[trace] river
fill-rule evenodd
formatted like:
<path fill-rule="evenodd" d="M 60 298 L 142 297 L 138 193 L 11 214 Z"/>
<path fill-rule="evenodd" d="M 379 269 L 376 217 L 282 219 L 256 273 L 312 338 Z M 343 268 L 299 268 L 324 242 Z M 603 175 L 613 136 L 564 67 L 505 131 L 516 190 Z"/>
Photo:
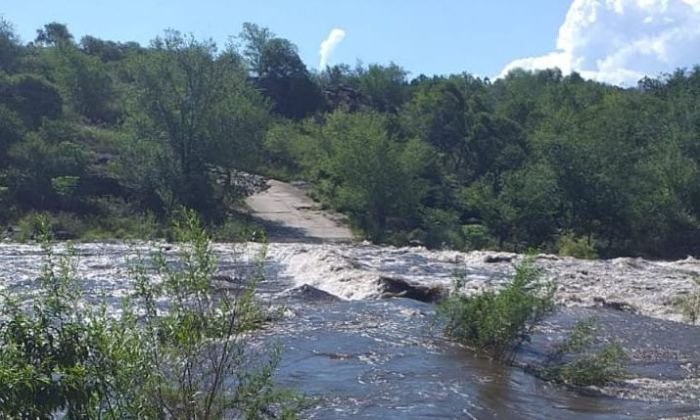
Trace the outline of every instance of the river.
<path fill-rule="evenodd" d="M 444 339 L 434 319 L 434 304 L 396 296 L 402 293 L 387 289 L 388 280 L 417 287 L 448 289 L 458 270 L 465 276 L 464 294 L 500 287 L 508 279 L 519 256 L 505 253 L 440 251 L 355 244 L 269 243 L 265 259 L 266 279 L 259 286 L 259 298 L 286 307 L 285 316 L 261 336 L 264 343 L 281 345 L 283 353 L 276 381 L 317 399 L 315 405 L 303 415 L 310 418 L 680 418 L 700 414 L 700 327 L 684 324 L 675 301 L 693 291 L 692 277 L 700 274 L 700 262 L 690 259 L 666 263 L 627 258 L 605 261 L 584 261 L 547 255 L 538 256 L 536 262 L 544 269 L 546 278 L 556 281 L 559 307 L 517 354 L 516 365 L 537 365 L 577 320 L 594 316 L 599 320 L 601 340 L 615 339 L 621 341 L 630 357 L 628 368 L 632 376 L 617 385 L 577 390 L 544 382 L 518 367 L 502 366 Z M 131 292 L 127 261 L 139 255 L 146 256 L 156 248 L 165 247 L 170 258 L 175 258 L 176 249 L 164 243 L 96 243 L 75 245 L 78 276 L 87 302 L 94 302 L 104 294 L 117 313 L 120 300 Z M 7 243 L 0 245 L 0 286 L 32 296 L 41 266 L 41 248 L 35 245 Z M 260 252 L 260 244 L 213 244 L 222 277 L 241 278 Z"/>

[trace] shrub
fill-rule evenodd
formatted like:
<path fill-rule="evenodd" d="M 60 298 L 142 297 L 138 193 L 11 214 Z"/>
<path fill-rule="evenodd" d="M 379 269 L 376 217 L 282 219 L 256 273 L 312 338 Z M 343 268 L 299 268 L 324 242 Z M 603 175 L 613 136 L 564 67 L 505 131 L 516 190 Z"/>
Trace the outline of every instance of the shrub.
<path fill-rule="evenodd" d="M 581 259 L 594 259 L 598 258 L 598 254 L 592 242 L 584 237 L 577 236 L 571 232 L 565 232 L 558 239 L 556 245 L 559 255 L 565 256 L 569 256 Z"/>
<path fill-rule="evenodd" d="M 595 340 L 594 333 L 597 327 L 596 319 L 590 318 L 578 322 L 574 327 L 567 340 L 553 354 L 549 355 L 548 365 L 543 372 L 545 378 L 550 380 L 578 386 L 602 385 L 622 379 L 627 375 L 624 362 L 628 358 L 621 344 L 615 342 L 606 344 L 596 352 L 590 350 Z M 569 362 L 562 362 L 563 356 L 568 353 L 575 353 L 580 355 Z"/>
<path fill-rule="evenodd" d="M 20 218 L 16 223 L 18 232 L 15 236 L 16 239 L 22 242 L 39 239 L 43 236 L 42 231 L 45 228 L 52 232 L 61 239 L 77 239 L 82 237 L 88 230 L 87 222 L 76 215 L 71 213 L 59 212 L 54 214 L 30 212 Z"/>
<path fill-rule="evenodd" d="M 494 248 L 496 245 L 496 241 L 490 234 L 487 228 L 482 225 L 462 225 L 462 234 L 464 238 L 465 249 L 470 250 L 474 250 L 490 248 Z"/>
<path fill-rule="evenodd" d="M 192 213 L 185 212 L 181 221 L 174 229 L 181 246 L 178 262 L 170 263 L 161 252 L 154 256 L 150 268 L 144 263 L 133 265 L 135 295 L 124 301 L 120 317 L 109 315 L 105 301 L 99 308 L 81 305 L 73 266 L 68 258 L 55 258 L 48 240 L 46 218 L 40 220 L 46 260 L 37 296 L 30 307 L 19 303 L 18 297 L 7 294 L 0 309 L 0 417 L 21 418 L 48 418 L 56 416 L 71 418 L 209 418 L 238 417 L 252 418 L 293 417 L 300 400 L 292 393 L 280 391 L 271 382 L 279 357 L 279 350 L 267 355 L 251 352 L 246 337 L 269 320 L 268 314 L 254 296 L 255 285 L 262 274 L 262 265 L 252 274 L 247 285 L 236 290 L 214 281 L 216 262 L 209 248 L 209 238 Z"/>
<path fill-rule="evenodd" d="M 622 379 L 626 376 L 626 371 L 624 367 L 624 362 L 626 355 L 622 346 L 618 343 L 612 343 L 605 346 L 600 350 L 592 354 L 580 357 L 560 367 L 558 373 L 559 379 L 564 382 L 579 386 L 602 385 Z"/>
<path fill-rule="evenodd" d="M 498 292 L 489 291 L 473 296 L 465 296 L 459 293 L 461 282 L 457 280 L 455 290 L 438 307 L 438 316 L 446 321 L 444 329 L 446 335 L 462 343 L 486 352 L 500 359 L 508 359 L 513 355 L 512 351 L 526 338 L 532 329 L 554 307 L 553 298 L 554 288 L 552 283 L 541 281 L 541 270 L 536 267 L 532 258 L 528 257 L 515 266 L 515 275 L 512 281 Z"/>

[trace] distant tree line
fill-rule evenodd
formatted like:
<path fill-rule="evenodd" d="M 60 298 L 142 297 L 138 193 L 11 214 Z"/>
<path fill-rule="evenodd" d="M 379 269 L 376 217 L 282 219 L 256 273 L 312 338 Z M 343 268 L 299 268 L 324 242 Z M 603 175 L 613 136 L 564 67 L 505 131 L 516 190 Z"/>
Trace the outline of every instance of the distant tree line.
<path fill-rule="evenodd" d="M 196 209 L 208 223 L 222 225 L 236 217 L 231 211 L 240 197 L 217 178 L 213 169 L 247 171 L 310 182 L 318 200 L 349 215 L 356 228 L 373 241 L 466 249 L 489 247 L 521 251 L 529 248 L 575 254 L 676 256 L 699 253 L 700 170 L 700 67 L 640 81 L 637 87 L 627 89 L 585 80 L 575 73 L 565 76 L 559 70 L 515 71 L 496 82 L 466 74 L 411 78 L 399 65 L 337 65 L 312 73 L 304 65 L 294 44 L 255 24 L 245 24 L 236 42 L 220 48 L 212 42 L 169 30 L 146 46 L 102 40 L 88 35 L 77 42 L 63 23 L 45 24 L 32 42 L 22 43 L 8 21 L 0 22 L 0 222 L 13 227 L 34 212 L 49 212 L 67 225 L 87 225 L 116 236 L 144 228 L 144 219 L 157 226 L 179 205 Z"/>

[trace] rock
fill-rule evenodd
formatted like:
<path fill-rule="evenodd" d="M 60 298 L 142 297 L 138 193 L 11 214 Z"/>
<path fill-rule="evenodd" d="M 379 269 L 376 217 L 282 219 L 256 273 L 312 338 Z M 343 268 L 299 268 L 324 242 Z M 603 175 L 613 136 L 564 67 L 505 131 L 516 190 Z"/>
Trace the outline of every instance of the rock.
<path fill-rule="evenodd" d="M 382 298 L 402 297 L 429 303 L 436 303 L 443 299 L 445 295 L 445 291 L 439 287 L 432 287 L 410 283 L 409 281 L 401 278 L 385 277 L 380 277 L 377 281 L 379 286 Z"/>
<path fill-rule="evenodd" d="M 341 299 L 334 295 L 306 284 L 290 289 L 284 292 L 284 296 L 310 302 L 320 302 L 327 303 L 340 301 Z"/>
<path fill-rule="evenodd" d="M 514 258 L 513 256 L 509 255 L 498 254 L 496 255 L 488 255 L 484 258 L 484 262 L 487 263 L 494 263 L 511 262 Z"/>
<path fill-rule="evenodd" d="M 214 281 L 224 282 L 229 283 L 240 283 L 240 279 L 228 275 L 222 274 L 214 274 L 211 279 Z"/>
<path fill-rule="evenodd" d="M 630 305 L 624 302 L 608 301 L 601 297 L 594 297 L 593 300 L 600 307 L 612 309 L 617 311 L 621 311 L 631 313 L 636 313 L 636 309 Z"/>
<path fill-rule="evenodd" d="M 265 177 L 237 170 L 232 170 L 228 171 L 222 168 L 210 168 L 211 172 L 216 177 L 217 183 L 226 187 L 230 188 L 239 194 L 245 196 L 249 196 L 264 191 L 269 187 Z"/>

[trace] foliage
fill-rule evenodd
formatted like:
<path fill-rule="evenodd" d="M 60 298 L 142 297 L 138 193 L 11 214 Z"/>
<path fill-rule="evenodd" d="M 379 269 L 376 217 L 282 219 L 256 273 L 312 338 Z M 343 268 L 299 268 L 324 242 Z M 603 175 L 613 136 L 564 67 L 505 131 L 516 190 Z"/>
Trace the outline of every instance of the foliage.
<path fill-rule="evenodd" d="M 500 359 L 507 360 L 512 357 L 513 351 L 528 335 L 534 326 L 553 308 L 554 285 L 540 281 L 541 271 L 536 267 L 532 258 L 528 257 L 515 266 L 515 274 L 511 282 L 498 291 L 488 291 L 472 296 L 465 296 L 460 291 L 461 282 L 457 281 L 454 289 L 448 298 L 438 305 L 438 316 L 445 321 L 444 331 L 448 337 Z"/>
<path fill-rule="evenodd" d="M 180 246 L 179 259 L 175 265 L 161 253 L 154 255 L 152 270 L 143 263 L 133 264 L 135 294 L 123 302 L 121 316 L 108 316 L 106 301 L 98 308 L 81 301 L 73 263 L 68 257 L 56 258 L 46 232 L 47 220 L 41 220 L 46 260 L 37 294 L 30 306 L 20 302 L 22 296 L 9 293 L 4 296 L 0 325 L 0 416 L 47 418 L 60 414 L 72 418 L 217 418 L 242 415 L 247 418 L 292 417 L 300 400 L 294 394 L 279 390 L 272 385 L 272 376 L 280 354 L 274 352 L 268 356 L 252 352 L 246 342 L 251 332 L 268 322 L 269 316 L 254 296 L 255 284 L 260 281 L 261 269 L 255 272 L 242 290 L 232 290 L 214 282 L 216 262 L 210 250 L 208 237 L 191 212 L 184 212 L 175 230 Z"/>
<path fill-rule="evenodd" d="M 138 104 L 134 118 L 139 134 L 157 140 L 164 139 L 169 159 L 173 159 L 176 164 L 166 163 L 170 168 L 169 189 L 179 203 L 201 210 L 213 206 L 212 200 L 215 187 L 211 183 L 208 171 L 210 165 L 224 165 L 227 169 L 236 163 L 245 168 L 247 162 L 253 161 L 256 153 L 256 143 L 260 141 L 266 124 L 265 105 L 242 77 L 235 56 L 227 55 L 216 57 L 216 44 L 210 41 L 199 41 L 171 30 L 163 37 L 155 40 L 148 54 L 134 56 L 131 65 L 133 76 L 139 89 Z"/>
<path fill-rule="evenodd" d="M 621 344 L 616 342 L 606 344 L 596 351 L 590 350 L 595 340 L 594 334 L 598 324 L 594 318 L 589 318 L 578 322 L 571 331 L 567 339 L 554 354 L 549 355 L 548 365 L 543 372 L 544 378 L 577 386 L 589 386 L 594 385 L 599 386 L 622 379 L 627 375 L 624 363 L 627 357 Z M 568 362 L 561 361 L 566 353 L 580 354 Z"/>
<path fill-rule="evenodd" d="M 59 43 L 57 47 L 53 48 L 49 53 L 48 57 L 52 65 L 53 72 L 52 76 L 63 92 L 73 110 L 95 123 L 113 123 L 116 119 L 116 114 L 112 104 L 115 94 L 112 79 L 105 65 L 97 58 L 85 54 L 74 45 L 70 43 Z"/>
<path fill-rule="evenodd" d="M 569 256 L 581 259 L 596 259 L 598 256 L 595 247 L 590 239 L 583 237 L 578 237 L 572 232 L 564 232 L 558 239 L 556 243 L 556 248 L 559 254 L 563 256 Z"/>
<path fill-rule="evenodd" d="M 469 250 L 488 249 L 496 246 L 493 238 L 485 227 L 481 225 L 466 225 L 462 227 L 462 232 L 465 244 L 465 249 Z"/>
<path fill-rule="evenodd" d="M 249 67 L 256 84 L 273 103 L 273 110 L 280 115 L 297 120 L 302 118 L 320 109 L 322 105 L 322 99 L 319 87 L 313 82 L 307 69 L 298 54 L 297 47 L 287 39 L 276 37 L 270 30 L 251 23 L 244 23 L 240 37 L 245 43 L 244 54 L 249 62 Z"/>
<path fill-rule="evenodd" d="M 163 224 L 179 204 L 197 209 L 209 225 L 226 223 L 228 210 L 242 198 L 218 176 L 236 170 L 307 181 L 323 204 L 347 212 L 354 228 L 373 240 L 399 244 L 420 243 L 430 247 L 476 248 L 485 246 L 517 251 L 534 247 L 593 257 L 627 255 L 682 257 L 700 250 L 700 149 L 697 140 L 700 128 L 700 67 L 642 80 L 634 89 L 610 86 L 552 69 L 532 72 L 517 69 L 494 81 L 467 74 L 411 77 L 399 64 L 335 65 L 314 73 L 305 66 L 294 43 L 261 26 L 246 22 L 239 36 L 220 49 L 214 42 L 169 30 L 146 46 L 99 39 L 86 34 L 78 44 L 65 24 L 52 21 L 38 30 L 34 42 L 23 44 L 8 21 L 0 20 L 0 179 L 5 189 L 3 217 L 13 224 L 22 214 L 34 211 L 71 212 L 86 220 L 103 216 L 93 200 L 123 200 L 138 213 L 151 213 Z M 69 199 L 55 192 L 51 180 L 77 176 L 81 180 Z"/>
<path fill-rule="evenodd" d="M 613 343 L 605 346 L 600 350 L 593 354 L 584 356 L 577 359 L 560 367 L 558 373 L 559 380 L 568 383 L 579 386 L 602 385 L 619 380 L 625 377 L 625 370 L 623 362 L 627 357 L 622 347 L 619 343 Z"/>

